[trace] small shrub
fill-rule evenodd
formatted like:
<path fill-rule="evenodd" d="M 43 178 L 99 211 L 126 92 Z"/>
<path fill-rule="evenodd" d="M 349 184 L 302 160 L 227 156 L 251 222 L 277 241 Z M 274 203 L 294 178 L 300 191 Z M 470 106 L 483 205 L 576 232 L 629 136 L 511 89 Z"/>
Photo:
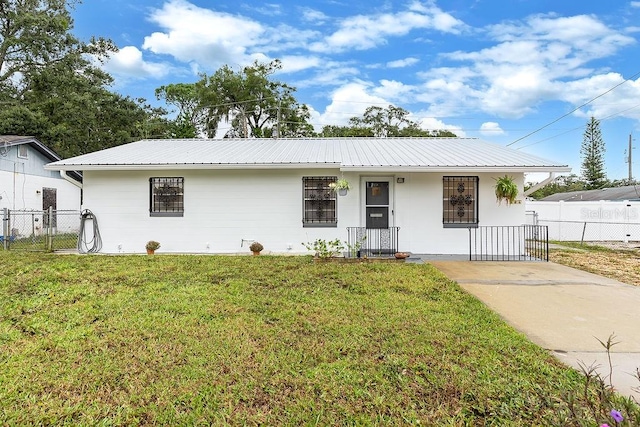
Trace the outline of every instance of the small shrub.
<path fill-rule="evenodd" d="M 311 243 L 307 242 L 302 244 L 307 250 L 315 252 L 315 256 L 322 258 L 330 258 L 343 252 L 345 248 L 343 243 L 340 239 L 336 239 L 331 241 L 327 241 L 323 239 L 317 239 Z"/>
<path fill-rule="evenodd" d="M 253 242 L 249 247 L 252 252 L 261 252 L 264 248 L 262 244 L 258 242 Z"/>
<path fill-rule="evenodd" d="M 154 251 L 160 248 L 160 243 L 156 241 L 151 240 L 147 242 L 146 246 L 145 246 L 147 250 L 151 250 Z"/>

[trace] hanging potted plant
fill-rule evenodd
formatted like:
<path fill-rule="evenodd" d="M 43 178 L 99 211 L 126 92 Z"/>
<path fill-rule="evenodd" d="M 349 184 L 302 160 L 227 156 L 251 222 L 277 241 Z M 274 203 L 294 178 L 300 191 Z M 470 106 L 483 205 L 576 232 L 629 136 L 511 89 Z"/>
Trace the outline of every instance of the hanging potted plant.
<path fill-rule="evenodd" d="M 152 255 L 156 252 L 154 251 L 160 248 L 160 243 L 156 241 L 150 240 L 152 241 L 148 241 L 146 245 L 147 254 Z"/>
<path fill-rule="evenodd" d="M 253 242 L 249 247 L 253 254 L 254 255 L 260 255 L 260 253 L 264 248 L 262 244 L 258 242 Z"/>
<path fill-rule="evenodd" d="M 339 179 L 335 182 L 329 184 L 329 187 L 335 192 L 342 196 L 346 195 L 349 189 L 350 189 L 350 185 L 348 181 L 346 179 L 342 178 L 340 179 Z"/>
<path fill-rule="evenodd" d="M 518 194 L 518 186 L 515 182 L 513 178 L 506 175 L 496 179 L 495 192 L 497 200 L 499 204 L 504 200 L 509 206 L 514 203 Z"/>

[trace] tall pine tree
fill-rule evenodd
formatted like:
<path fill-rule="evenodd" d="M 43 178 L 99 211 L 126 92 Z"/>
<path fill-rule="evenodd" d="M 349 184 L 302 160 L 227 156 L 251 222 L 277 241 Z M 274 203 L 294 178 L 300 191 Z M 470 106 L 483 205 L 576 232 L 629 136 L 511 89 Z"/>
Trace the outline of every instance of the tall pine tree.
<path fill-rule="evenodd" d="M 594 189 L 601 188 L 606 185 L 607 181 L 604 163 L 605 144 L 602 138 L 600 127 L 600 122 L 593 117 L 590 120 L 587 124 L 586 129 L 583 135 L 583 140 L 580 152 L 582 159 L 582 176 L 586 183 L 586 189 Z"/>

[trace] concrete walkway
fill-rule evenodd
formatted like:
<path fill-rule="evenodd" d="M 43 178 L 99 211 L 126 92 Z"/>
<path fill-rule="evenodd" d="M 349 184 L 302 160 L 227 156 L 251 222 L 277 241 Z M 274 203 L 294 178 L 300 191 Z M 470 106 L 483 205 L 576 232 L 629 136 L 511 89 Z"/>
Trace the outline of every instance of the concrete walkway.
<path fill-rule="evenodd" d="M 606 352 L 598 340 L 606 341 L 611 334 L 615 334 L 615 341 L 620 343 L 612 348 L 613 386 L 619 393 L 632 396 L 640 402 L 640 381 L 634 376 L 640 365 L 640 288 L 551 262 L 482 262 L 429 260 L 429 262 L 497 313 L 515 328 L 525 334 L 531 341 L 548 350 L 565 364 L 579 369 L 579 362 L 586 366 L 599 365 L 598 371 L 608 384 L 609 368 Z"/>

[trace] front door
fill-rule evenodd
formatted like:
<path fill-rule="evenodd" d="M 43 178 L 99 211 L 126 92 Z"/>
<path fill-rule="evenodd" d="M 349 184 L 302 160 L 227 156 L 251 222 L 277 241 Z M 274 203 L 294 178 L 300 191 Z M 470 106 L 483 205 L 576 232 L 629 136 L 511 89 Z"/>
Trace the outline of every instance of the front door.
<path fill-rule="evenodd" d="M 373 178 L 371 179 L 366 179 L 364 183 L 365 193 L 365 204 L 364 208 L 365 218 L 365 227 L 368 229 L 387 229 L 392 225 L 393 221 L 392 196 L 391 192 L 392 188 L 390 179 L 381 178 L 377 179 Z"/>
<path fill-rule="evenodd" d="M 46 188 L 46 187 L 42 189 L 42 193 L 43 211 L 45 212 L 43 216 L 43 225 L 45 228 L 52 227 L 57 227 L 57 190 L 54 188 Z M 53 212 L 52 214 L 52 218 L 49 218 L 48 212 L 49 208 L 52 208 Z"/>

